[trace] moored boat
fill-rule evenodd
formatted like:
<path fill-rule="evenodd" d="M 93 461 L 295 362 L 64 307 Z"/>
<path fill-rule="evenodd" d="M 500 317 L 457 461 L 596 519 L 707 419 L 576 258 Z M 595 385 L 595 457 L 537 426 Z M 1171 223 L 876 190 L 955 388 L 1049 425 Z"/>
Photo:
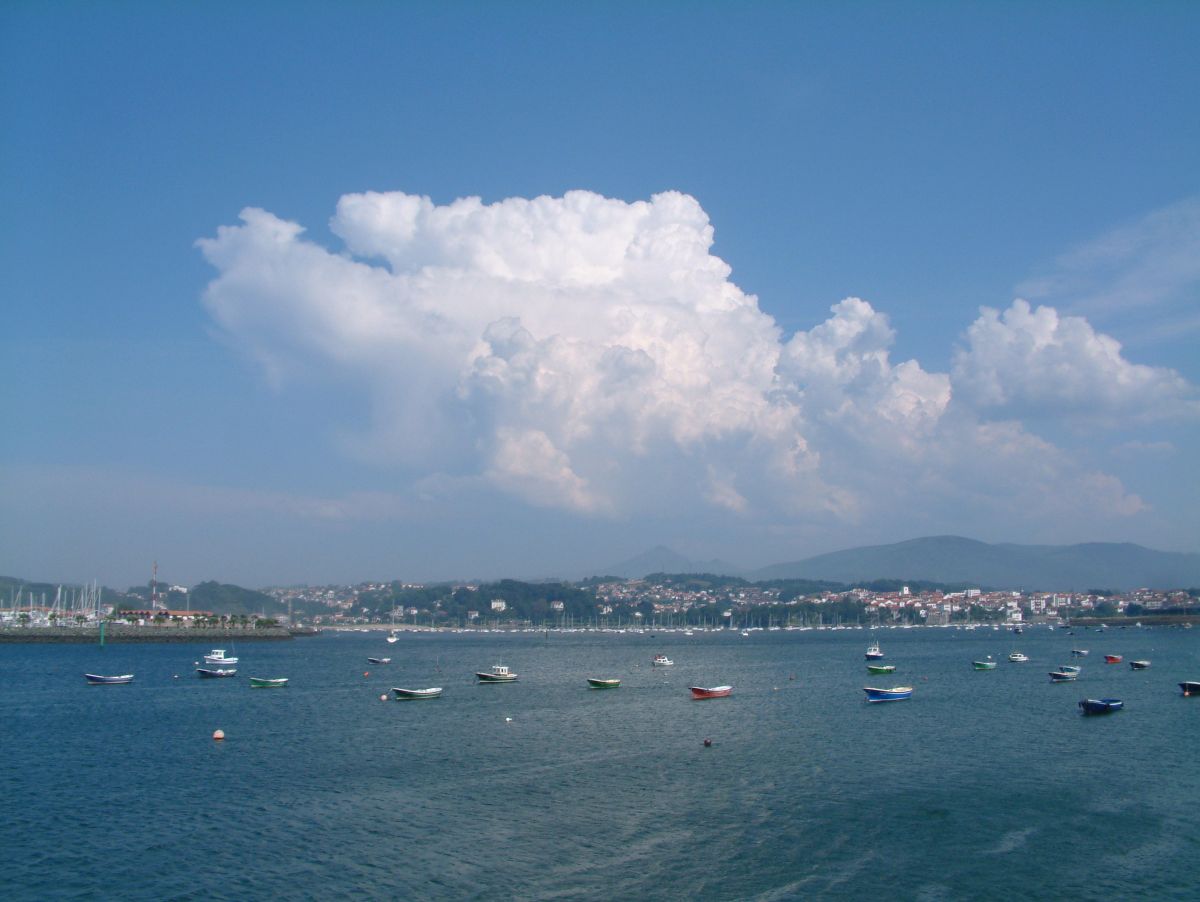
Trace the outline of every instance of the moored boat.
<path fill-rule="evenodd" d="M 998 663 L 989 656 L 982 660 L 977 660 L 972 662 L 973 668 L 978 671 L 994 670 Z"/>
<path fill-rule="evenodd" d="M 515 673 L 511 672 L 507 665 L 498 664 L 493 666 L 489 672 L 476 672 L 476 676 L 480 683 L 499 683 L 516 681 L 519 676 Z"/>
<path fill-rule="evenodd" d="M 674 662 L 665 654 L 656 654 L 652 661 L 652 666 L 673 666 Z"/>
<path fill-rule="evenodd" d="M 1082 668 L 1076 665 L 1060 665 L 1058 670 L 1062 672 L 1069 672 L 1077 674 L 1081 672 Z"/>
<path fill-rule="evenodd" d="M 1052 682 L 1064 682 L 1077 680 L 1078 675 L 1077 671 L 1058 670 L 1050 672 L 1049 676 Z"/>
<path fill-rule="evenodd" d="M 368 657 L 367 659 L 368 663 L 375 664 L 390 664 L 392 659 L 389 657 Z"/>
<path fill-rule="evenodd" d="M 1102 699 L 1083 699 L 1077 704 L 1084 714 L 1101 714 L 1114 712 L 1123 708 L 1123 700 L 1112 698 L 1104 698 Z"/>
<path fill-rule="evenodd" d="M 197 668 L 196 671 L 199 676 L 203 678 L 222 678 L 235 676 L 237 672 L 236 668 Z"/>
<path fill-rule="evenodd" d="M 1121 663 L 1123 659 L 1121 655 L 1105 655 L 1105 664 L 1116 664 Z"/>
<path fill-rule="evenodd" d="M 287 686 L 288 682 L 288 678 L 263 678 L 249 677 L 251 688 L 283 688 Z"/>
<path fill-rule="evenodd" d="M 1071 649 L 1071 655 L 1076 657 L 1080 657 L 1087 656 L 1090 652 L 1086 649 Z"/>
<path fill-rule="evenodd" d="M 237 665 L 239 658 L 226 655 L 225 649 L 214 649 L 209 653 L 202 656 L 206 664 L 222 666 L 231 665 Z"/>
<path fill-rule="evenodd" d="M 886 688 L 864 687 L 863 691 L 866 693 L 868 702 L 880 702 L 904 700 L 910 699 L 913 691 L 912 687 L 900 687 Z"/>
<path fill-rule="evenodd" d="M 869 673 L 878 675 L 881 674 L 890 674 L 895 672 L 896 665 L 870 664 L 865 665 Z"/>
<path fill-rule="evenodd" d="M 412 689 L 393 687 L 392 692 L 397 700 L 409 700 L 432 699 L 439 698 L 443 690 L 442 687 L 434 687 L 423 689 Z"/>
<path fill-rule="evenodd" d="M 595 689 L 611 689 L 620 687 L 620 679 L 586 678 L 590 688 Z"/>
<path fill-rule="evenodd" d="M 1019 663 L 1024 663 L 1029 661 L 1028 656 L 1018 651 L 1015 651 L 1009 654 L 1008 659 L 1010 662 Z"/>
<path fill-rule="evenodd" d="M 1185 681 L 1179 683 L 1183 696 L 1200 695 L 1200 681 Z"/>
<path fill-rule="evenodd" d="M 1138 660 L 1129 662 L 1132 670 L 1143 670 L 1149 668 L 1151 662 L 1148 660 Z"/>
<path fill-rule="evenodd" d="M 85 674 L 85 680 L 91 685 L 112 685 L 127 684 L 132 682 L 135 674 L 111 675 Z"/>
<path fill-rule="evenodd" d="M 707 699 L 725 697 L 731 696 L 732 686 L 726 685 L 725 686 L 709 687 L 688 687 L 694 699 Z"/>
<path fill-rule="evenodd" d="M 878 641 L 873 641 L 869 646 L 865 654 L 866 659 L 871 660 L 876 660 L 884 657 L 884 653 L 882 651 Z"/>

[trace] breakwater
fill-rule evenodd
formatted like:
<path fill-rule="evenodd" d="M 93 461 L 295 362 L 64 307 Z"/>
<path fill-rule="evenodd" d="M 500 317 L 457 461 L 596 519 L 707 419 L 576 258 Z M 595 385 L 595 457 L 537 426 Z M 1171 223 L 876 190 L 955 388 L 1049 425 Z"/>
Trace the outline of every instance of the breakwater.
<path fill-rule="evenodd" d="M 134 643 L 190 643 L 201 642 L 217 644 L 252 641 L 275 641 L 292 639 L 292 634 L 286 627 L 271 627 L 243 629 L 196 627 L 144 626 L 127 624 L 106 624 L 104 630 L 105 644 Z M 98 627 L 49 627 L 17 626 L 0 628 L 0 643 L 99 644 L 100 632 Z"/>

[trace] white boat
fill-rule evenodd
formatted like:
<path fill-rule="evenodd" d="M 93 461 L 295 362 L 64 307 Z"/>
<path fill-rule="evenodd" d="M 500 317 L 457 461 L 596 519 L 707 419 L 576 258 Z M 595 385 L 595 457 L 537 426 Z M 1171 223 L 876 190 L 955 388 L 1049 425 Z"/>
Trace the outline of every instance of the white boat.
<path fill-rule="evenodd" d="M 884 655 L 878 641 L 873 641 L 869 646 L 865 654 L 866 659 L 871 660 L 875 660 L 884 657 Z"/>
<path fill-rule="evenodd" d="M 507 665 L 497 664 L 492 667 L 490 672 L 476 672 L 476 677 L 480 683 L 489 683 L 512 682 L 518 680 L 518 675 L 510 671 L 510 669 Z"/>
<path fill-rule="evenodd" d="M 386 640 L 389 644 L 393 644 L 398 641 L 398 637 L 393 630 L 387 637 Z"/>
<path fill-rule="evenodd" d="M 654 656 L 652 662 L 652 666 L 673 666 L 674 662 L 669 657 L 664 654 L 659 654 Z"/>
<path fill-rule="evenodd" d="M 422 689 L 410 689 L 393 687 L 392 691 L 397 700 L 407 700 L 430 699 L 439 698 L 443 690 L 441 687 L 437 687 Z"/>
<path fill-rule="evenodd" d="M 1008 657 L 1008 661 L 1016 663 L 1024 663 L 1029 661 L 1028 656 L 1020 652 L 1013 651 Z"/>
<path fill-rule="evenodd" d="M 236 657 L 227 656 L 225 650 L 221 649 L 213 649 L 210 653 L 203 656 L 205 663 L 215 665 L 236 665 L 239 659 Z"/>

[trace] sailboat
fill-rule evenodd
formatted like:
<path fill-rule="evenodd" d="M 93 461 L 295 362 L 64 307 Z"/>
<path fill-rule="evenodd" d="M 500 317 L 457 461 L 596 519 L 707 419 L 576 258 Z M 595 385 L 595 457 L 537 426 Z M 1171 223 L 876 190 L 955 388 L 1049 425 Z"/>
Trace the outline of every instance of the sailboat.
<path fill-rule="evenodd" d="M 392 612 L 392 618 L 391 629 L 386 639 L 389 644 L 393 644 L 398 641 L 398 637 L 396 633 L 395 620 L 395 608 L 393 605 Z"/>

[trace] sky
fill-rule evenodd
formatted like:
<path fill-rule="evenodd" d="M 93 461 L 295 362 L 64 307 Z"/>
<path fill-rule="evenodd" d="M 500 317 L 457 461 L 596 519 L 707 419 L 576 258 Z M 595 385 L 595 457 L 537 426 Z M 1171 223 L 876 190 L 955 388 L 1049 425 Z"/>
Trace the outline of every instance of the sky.
<path fill-rule="evenodd" d="M 246 585 L 587 575 L 661 544 L 692 558 L 759 567 L 844 548 L 943 534 L 1034 545 L 1123 540 L 1171 551 L 1200 551 L 1200 63 L 1200 8 L 1193 3 L 126 3 L 16 2 L 0 6 L 0 574 L 40 580 L 144 584 L 156 560 L 162 577 L 185 585 L 209 578 Z"/>

